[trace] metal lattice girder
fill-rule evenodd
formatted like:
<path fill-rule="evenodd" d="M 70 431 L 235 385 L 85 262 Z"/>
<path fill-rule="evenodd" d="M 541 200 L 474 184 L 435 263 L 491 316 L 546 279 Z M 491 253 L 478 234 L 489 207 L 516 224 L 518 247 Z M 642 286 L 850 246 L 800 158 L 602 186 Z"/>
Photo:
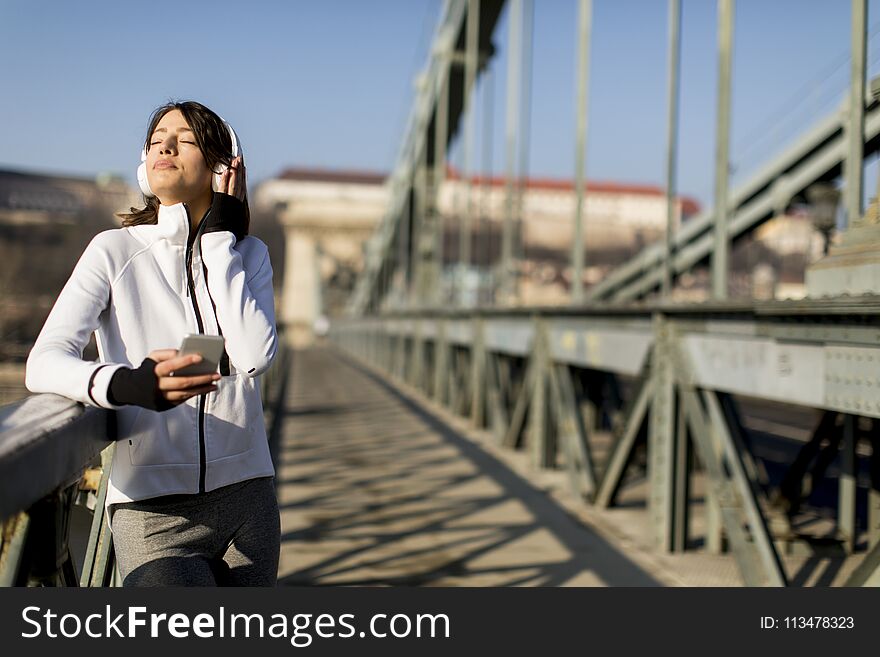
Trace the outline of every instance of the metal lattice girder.
<path fill-rule="evenodd" d="M 772 505 L 765 491 L 769 484 L 769 476 L 762 462 L 754 457 L 747 431 L 744 427 L 734 398 L 726 393 L 716 393 L 724 416 L 727 428 L 740 459 L 747 479 L 752 488 L 753 495 L 760 508 L 764 509 L 770 521 L 786 535 L 792 535 L 791 521 L 788 516 Z"/>
<path fill-rule="evenodd" d="M 686 414 L 680 402 L 676 410 L 676 419 L 674 459 L 673 503 L 672 552 L 684 552 L 687 548 L 690 526 L 690 479 L 692 459 L 691 444 L 689 440 Z M 707 546 L 711 552 L 711 529 L 707 529 Z"/>
<path fill-rule="evenodd" d="M 452 411 L 458 415 L 462 416 L 466 415 L 469 402 L 469 381 L 470 369 L 468 366 L 468 357 L 465 349 L 457 345 L 452 348 L 452 355 L 449 382 L 449 406 Z"/>
<path fill-rule="evenodd" d="M 449 373 L 446 382 L 447 388 L 446 397 L 448 401 L 448 407 L 454 411 L 458 410 L 460 393 L 461 393 L 458 379 L 459 353 L 459 349 L 454 345 L 450 345 L 449 350 Z"/>
<path fill-rule="evenodd" d="M 533 361 L 529 358 L 524 372 L 522 382 L 511 416 L 510 423 L 506 430 L 502 444 L 504 447 L 513 448 L 519 447 L 523 427 L 531 398 L 535 375 Z"/>
<path fill-rule="evenodd" d="M 770 486 L 770 479 L 763 462 L 755 458 L 752 453 L 751 444 L 748 433 L 744 427 L 736 402 L 731 395 L 724 393 L 718 393 L 718 397 L 725 415 L 728 427 L 742 457 L 744 466 L 750 480 L 756 483 L 756 495 L 765 503 L 770 504 L 762 490 Z"/>
<path fill-rule="evenodd" d="M 484 323 L 484 336 L 486 348 L 492 351 L 522 357 L 528 356 L 534 341 L 534 324 L 530 318 L 506 317 L 502 318 L 486 317 Z"/>
<path fill-rule="evenodd" d="M 748 475 L 744 460 L 745 446 L 735 440 L 727 422 L 717 395 L 714 391 L 702 390 L 702 397 L 709 416 L 714 433 L 723 450 L 724 461 L 750 530 L 752 541 L 760 557 L 767 583 L 776 586 L 785 586 L 786 576 L 780 559 L 775 547 L 760 504 L 761 494 L 755 481 Z"/>
<path fill-rule="evenodd" d="M 449 374 L 446 381 L 447 389 L 446 396 L 449 408 L 456 411 L 459 405 L 460 388 L 458 380 L 459 352 L 458 348 L 454 345 L 450 345 L 449 350 Z"/>
<path fill-rule="evenodd" d="M 399 370 L 399 377 L 402 382 L 408 383 L 411 375 L 411 355 L 413 348 L 411 336 L 402 336 L 398 342 L 398 347 L 400 351 L 400 359 L 398 364 Z"/>
<path fill-rule="evenodd" d="M 652 356 L 651 373 L 653 380 L 648 444 L 650 493 L 648 502 L 654 546 L 661 551 L 670 551 L 673 546 L 673 520 L 675 448 L 675 374 L 672 353 L 672 341 L 669 335 L 670 327 L 668 319 L 658 314 L 655 318 L 655 341 Z"/>
<path fill-rule="evenodd" d="M 90 581 L 90 586 L 99 586 L 103 587 L 110 586 L 116 565 L 114 549 L 111 532 L 108 525 L 109 519 L 105 519 L 104 525 L 101 530 L 96 548 L 95 559 L 92 571 L 92 577 Z"/>
<path fill-rule="evenodd" d="M 764 584 L 763 573 L 754 550 L 744 529 L 740 505 L 733 487 L 725 474 L 721 463 L 716 454 L 712 438 L 713 428 L 701 405 L 700 399 L 694 388 L 688 385 L 682 385 L 679 391 L 688 422 L 691 428 L 697 453 L 705 469 L 709 487 L 718 502 L 723 524 L 731 544 L 732 551 L 747 586 L 758 586 Z"/>
<path fill-rule="evenodd" d="M 436 338 L 434 343 L 435 347 L 434 352 L 434 383 L 433 387 L 434 395 L 434 401 L 442 405 L 446 403 L 447 383 L 449 360 L 449 348 L 446 338 L 446 322 L 439 322 Z"/>
<path fill-rule="evenodd" d="M 472 319 L 452 318 L 445 321 L 445 336 L 450 345 L 455 345 L 464 347 L 468 347 L 472 345 L 474 341 L 474 325 Z"/>
<path fill-rule="evenodd" d="M 486 395 L 486 367 L 487 355 L 484 338 L 482 320 L 476 319 L 473 331 L 474 341 L 471 356 L 470 388 L 471 394 L 471 420 L 477 428 L 482 428 L 485 423 Z"/>
<path fill-rule="evenodd" d="M 408 381 L 412 386 L 418 389 L 423 389 L 424 357 L 424 341 L 422 335 L 422 320 L 415 321 L 414 335 L 412 341 L 412 350 L 410 354 L 410 361 L 408 367 L 409 376 Z"/>
<path fill-rule="evenodd" d="M 549 349 L 554 360 L 586 368 L 628 375 L 636 375 L 642 370 L 654 337 L 651 321 L 647 319 L 616 318 L 554 318 L 547 322 Z"/>
<path fill-rule="evenodd" d="M 844 548 L 851 554 L 855 549 L 857 522 L 856 497 L 857 493 L 857 473 L 856 468 L 857 462 L 856 447 L 857 441 L 856 426 L 856 418 L 852 415 L 844 415 L 843 438 L 840 446 L 841 458 L 841 468 L 838 483 L 838 532 L 842 535 Z"/>
<path fill-rule="evenodd" d="M 486 383 L 487 391 L 486 396 L 491 430 L 497 444 L 502 444 L 508 425 L 507 403 L 501 384 L 501 376 L 499 370 L 499 357 L 487 351 L 486 368 Z"/>
<path fill-rule="evenodd" d="M 836 422 L 839 414 L 834 411 L 824 411 L 809 440 L 803 444 L 797 455 L 788 468 L 779 487 L 779 494 L 789 514 L 797 513 L 804 495 L 803 484 L 809 466 L 820 452 L 823 441 L 829 439 L 835 444 L 835 450 L 837 444 L 835 435 L 837 431 Z"/>
<path fill-rule="evenodd" d="M 745 445 L 736 442 L 728 426 L 727 416 L 714 390 L 703 388 L 698 396 L 700 377 L 687 347 L 689 335 L 681 335 L 678 331 L 670 338 L 671 358 L 675 364 L 675 377 L 680 397 L 698 456 L 705 467 L 712 499 L 710 503 L 719 505 L 723 525 L 741 572 L 747 585 L 760 585 L 783 586 L 787 583 L 785 573 L 766 524 L 758 498 L 757 485 L 749 477 L 741 452 Z M 743 530 L 744 521 L 750 530 L 748 534 Z"/>
<path fill-rule="evenodd" d="M 636 440 L 643 423 L 653 395 L 653 389 L 654 379 L 647 368 L 641 378 L 637 389 L 632 399 L 629 410 L 625 414 L 625 420 L 622 433 L 615 440 L 600 481 L 595 498 L 595 504 L 600 508 L 606 508 L 612 505 L 616 493 L 620 486 Z"/>
<path fill-rule="evenodd" d="M 391 359 L 391 375 L 395 378 L 401 381 L 405 381 L 406 345 L 406 338 L 404 334 L 397 334 L 390 337 Z"/>
<path fill-rule="evenodd" d="M 109 570 L 112 565 L 110 555 L 112 544 L 112 535 L 109 528 L 109 519 L 106 514 L 105 503 L 112 461 L 115 450 L 115 442 L 104 450 L 101 455 L 102 471 L 100 482 L 98 487 L 90 533 L 80 579 L 80 586 L 85 587 L 106 586 L 109 580 Z"/>
<path fill-rule="evenodd" d="M 512 405 L 512 389 L 513 379 L 512 381 L 514 367 L 513 360 L 506 356 L 498 354 L 496 360 L 499 387 L 502 403 L 506 413 L 508 408 Z"/>
<path fill-rule="evenodd" d="M 801 342 L 749 335 L 728 335 L 704 332 L 682 335 L 681 344 L 693 368 L 692 374 L 694 383 L 702 387 L 731 393 L 873 417 L 880 417 L 880 347 L 836 345 L 833 334 L 828 336 L 828 344 Z"/>
<path fill-rule="evenodd" d="M 551 362 L 547 341 L 546 328 L 540 321 L 536 330 L 536 338 L 530 362 L 533 370 L 531 397 L 529 401 L 529 439 L 533 464 L 537 467 L 542 468 L 551 467 L 554 463 L 555 451 L 553 444 L 550 409 L 548 407 L 548 391 Z"/>
<path fill-rule="evenodd" d="M 716 488 L 712 486 L 707 486 L 705 495 L 706 531 L 705 543 L 708 552 L 712 554 L 720 554 L 725 550 L 724 519 Z M 712 431 L 710 435 L 710 441 L 714 456 L 720 462 L 725 457 L 718 432 Z M 691 369 L 687 368 L 685 378 L 689 375 Z M 686 424 L 688 419 L 685 412 L 684 420 Z M 687 384 L 692 386 L 693 382 L 691 379 Z"/>
<path fill-rule="evenodd" d="M 542 317 L 547 329 L 548 352 L 553 360 L 587 368 L 627 375 L 634 375 L 641 371 L 654 338 L 650 317 L 641 316 L 631 317 L 617 317 L 610 313 L 606 316 L 594 315 L 579 317 Z M 494 352 L 523 357 L 528 356 L 532 351 L 535 339 L 535 322 L 531 317 L 495 317 L 491 315 L 474 314 L 475 319 L 455 316 L 443 320 L 446 340 L 452 344 L 471 348 L 478 338 L 477 325 L 482 331 L 481 338 L 486 349 Z M 378 322 L 383 334 L 397 336 L 404 335 L 414 339 L 418 330 L 422 331 L 423 339 L 434 338 L 433 322 L 425 320 L 418 323 L 413 319 L 384 317 Z"/>
<path fill-rule="evenodd" d="M 572 490 L 577 497 L 590 500 L 596 492 L 595 470 L 589 444 L 587 431 L 577 401 L 568 365 L 554 364 L 549 377 L 551 397 L 557 420 L 559 442 L 566 455 L 566 465 Z"/>
<path fill-rule="evenodd" d="M 836 300 L 711 305 L 683 308 L 661 306 L 635 309 L 586 309 L 564 313 L 556 309 L 532 309 L 547 323 L 552 357 L 555 362 L 626 374 L 646 359 L 653 338 L 650 322 L 651 311 L 661 311 L 674 320 L 681 336 L 679 342 L 693 368 L 689 375 L 697 387 L 804 406 L 880 418 L 880 377 L 875 370 L 880 363 L 878 340 L 880 321 L 880 304 L 877 299 L 864 298 L 857 304 Z M 483 319 L 486 349 L 498 355 L 528 356 L 534 336 L 533 320 L 524 312 L 476 312 L 466 315 L 434 311 L 423 321 L 424 338 L 442 344 L 443 340 L 434 336 L 440 325 L 450 324 L 450 341 L 467 348 L 473 341 L 473 316 Z M 386 322 L 397 331 L 414 331 L 414 322 L 382 320 L 351 320 L 364 322 L 378 356 L 384 348 Z"/>

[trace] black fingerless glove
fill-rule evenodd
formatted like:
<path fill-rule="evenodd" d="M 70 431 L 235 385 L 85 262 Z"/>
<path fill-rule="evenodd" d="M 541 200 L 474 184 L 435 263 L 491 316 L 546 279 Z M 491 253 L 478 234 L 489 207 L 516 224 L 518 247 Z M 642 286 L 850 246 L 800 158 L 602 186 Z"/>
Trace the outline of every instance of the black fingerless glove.
<path fill-rule="evenodd" d="M 131 404 L 155 411 L 165 411 L 176 406 L 163 397 L 158 386 L 158 378 L 155 373 L 157 362 L 147 357 L 137 369 L 121 368 L 116 371 L 111 378 L 107 393 L 108 401 L 115 405 Z"/>
<path fill-rule="evenodd" d="M 219 192 L 214 192 L 211 208 L 205 220 L 205 225 L 202 232 L 207 233 L 223 231 L 229 231 L 233 233 L 237 242 L 245 237 L 246 221 L 245 204 L 234 196 Z"/>

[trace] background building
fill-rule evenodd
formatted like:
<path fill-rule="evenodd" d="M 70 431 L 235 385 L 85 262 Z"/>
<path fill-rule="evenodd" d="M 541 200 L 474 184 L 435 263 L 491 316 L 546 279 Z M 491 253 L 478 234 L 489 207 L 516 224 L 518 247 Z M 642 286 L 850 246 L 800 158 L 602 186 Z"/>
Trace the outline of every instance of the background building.
<path fill-rule="evenodd" d="M 254 210 L 285 229 L 284 281 L 279 316 L 290 325 L 297 340 L 310 341 L 317 319 L 340 314 L 363 267 L 368 240 L 386 211 L 390 192 L 385 173 L 292 168 L 260 184 L 254 192 Z M 529 179 L 521 190 L 521 221 L 516 221 L 517 264 L 521 303 L 565 304 L 571 281 L 570 260 L 575 194 L 571 180 Z M 455 295 L 472 303 L 486 301 L 499 258 L 506 194 L 503 178 L 474 178 L 471 198 L 473 211 L 472 260 L 470 267 L 459 267 L 459 226 L 467 194 L 466 185 L 453 169 L 439 192 L 439 207 L 444 223 L 444 295 L 449 302 Z M 585 244 L 588 266 L 583 274 L 587 285 L 650 242 L 660 239 L 667 223 L 664 192 L 660 187 L 599 182 L 587 184 Z M 697 201 L 683 196 L 677 202 L 676 219 L 683 222 L 700 210 Z"/>
<path fill-rule="evenodd" d="M 121 178 L 110 176 L 87 178 L 57 176 L 0 169 L 0 309 L 0 359 L 20 360 L 25 357 L 57 296 L 82 252 L 94 235 L 101 231 L 119 226 L 121 221 L 114 213 L 125 211 L 141 199 Z"/>

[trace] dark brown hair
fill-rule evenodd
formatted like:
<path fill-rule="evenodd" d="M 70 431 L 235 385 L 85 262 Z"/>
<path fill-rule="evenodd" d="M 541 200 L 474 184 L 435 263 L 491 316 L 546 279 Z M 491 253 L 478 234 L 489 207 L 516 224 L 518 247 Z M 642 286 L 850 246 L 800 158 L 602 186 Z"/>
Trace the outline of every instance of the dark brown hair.
<path fill-rule="evenodd" d="M 170 111 L 179 110 L 194 133 L 195 142 L 202 154 L 207 166 L 213 171 L 217 170 L 218 165 L 230 165 L 232 160 L 232 139 L 225 123 L 218 115 L 204 105 L 195 101 L 179 101 L 168 103 L 157 108 L 151 115 L 144 143 L 144 149 L 149 150 L 151 138 L 160 120 Z M 154 196 L 150 197 L 144 196 L 145 207 L 140 209 L 132 207 L 130 213 L 119 213 L 118 216 L 123 219 L 122 227 L 146 224 L 157 224 L 160 200 Z M 245 235 L 248 234 L 250 217 L 246 191 L 245 194 Z"/>

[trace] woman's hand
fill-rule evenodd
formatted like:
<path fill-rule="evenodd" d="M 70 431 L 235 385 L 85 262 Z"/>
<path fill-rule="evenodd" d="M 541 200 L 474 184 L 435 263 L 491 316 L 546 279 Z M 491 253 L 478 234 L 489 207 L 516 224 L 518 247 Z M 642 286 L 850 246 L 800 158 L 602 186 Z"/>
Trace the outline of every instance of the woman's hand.
<path fill-rule="evenodd" d="M 246 189 L 246 173 L 242 155 L 234 158 L 231 164 L 221 176 L 220 183 L 219 192 L 228 194 L 237 198 L 241 201 L 244 201 Z"/>
<path fill-rule="evenodd" d="M 177 350 L 173 349 L 153 350 L 148 357 L 157 362 L 154 371 L 157 378 L 160 394 L 170 403 L 177 405 L 192 397 L 218 390 L 214 382 L 221 378 L 220 373 L 192 376 L 173 376 L 174 371 L 201 361 L 202 357 L 197 354 L 178 356 Z"/>

